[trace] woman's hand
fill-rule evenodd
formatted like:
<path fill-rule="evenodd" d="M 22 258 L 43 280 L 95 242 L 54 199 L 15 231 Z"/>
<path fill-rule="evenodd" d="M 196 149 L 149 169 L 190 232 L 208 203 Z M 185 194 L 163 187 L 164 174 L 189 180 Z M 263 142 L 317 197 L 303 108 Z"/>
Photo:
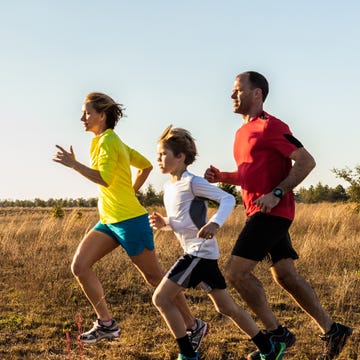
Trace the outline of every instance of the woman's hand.
<path fill-rule="evenodd" d="M 57 162 L 71 168 L 74 168 L 74 166 L 76 163 L 77 162 L 75 156 L 72 146 L 70 146 L 70 152 L 66 151 L 65 149 L 58 145 L 55 146 L 60 150 L 54 155 L 53 161 Z"/>
<path fill-rule="evenodd" d="M 102 186 L 106 187 L 110 186 L 102 179 L 100 172 L 85 165 L 81 163 L 76 160 L 74 152 L 72 146 L 70 146 L 70 152 L 66 151 L 65 149 L 58 145 L 55 146 L 60 150 L 54 155 L 53 161 L 57 162 L 65 166 L 69 167 L 73 169 L 91 181 Z"/>

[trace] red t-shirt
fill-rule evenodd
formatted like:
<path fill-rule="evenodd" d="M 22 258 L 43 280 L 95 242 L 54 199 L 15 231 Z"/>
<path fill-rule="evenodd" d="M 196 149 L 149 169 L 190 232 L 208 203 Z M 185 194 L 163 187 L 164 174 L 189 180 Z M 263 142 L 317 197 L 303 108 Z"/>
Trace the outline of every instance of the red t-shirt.
<path fill-rule="evenodd" d="M 237 173 L 222 173 L 222 181 L 227 182 L 226 177 L 232 183 L 241 186 L 242 198 L 246 211 L 247 216 L 250 216 L 261 210 L 257 206 L 253 204 L 254 200 L 272 191 L 283 180 L 287 177 L 292 166 L 292 162 L 289 157 L 292 152 L 302 145 L 293 137 L 288 125 L 267 113 L 263 112 L 260 116 L 245 124 L 236 132 L 233 150 L 238 169 Z M 278 205 L 271 210 L 270 215 L 279 216 L 293 220 L 295 212 L 295 208 L 294 193 L 288 192 L 280 201 Z"/>

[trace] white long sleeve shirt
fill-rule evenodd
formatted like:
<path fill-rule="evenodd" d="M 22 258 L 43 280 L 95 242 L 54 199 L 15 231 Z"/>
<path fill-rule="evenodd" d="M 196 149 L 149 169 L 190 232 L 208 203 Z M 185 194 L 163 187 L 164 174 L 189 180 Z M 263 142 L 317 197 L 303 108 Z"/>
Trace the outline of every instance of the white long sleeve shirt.
<path fill-rule="evenodd" d="M 210 219 L 210 221 L 216 223 L 221 227 L 235 206 L 235 200 L 232 195 L 211 184 L 202 177 L 196 176 L 186 170 L 179 181 L 174 182 L 168 181 L 164 186 L 164 203 L 167 213 L 166 222 L 174 232 L 180 243 L 185 253 L 195 256 L 210 259 L 218 259 L 219 255 L 219 251 L 216 238 L 208 239 L 198 238 L 197 234 L 200 228 L 207 223 L 207 199 L 215 201 L 220 204 L 217 211 Z"/>

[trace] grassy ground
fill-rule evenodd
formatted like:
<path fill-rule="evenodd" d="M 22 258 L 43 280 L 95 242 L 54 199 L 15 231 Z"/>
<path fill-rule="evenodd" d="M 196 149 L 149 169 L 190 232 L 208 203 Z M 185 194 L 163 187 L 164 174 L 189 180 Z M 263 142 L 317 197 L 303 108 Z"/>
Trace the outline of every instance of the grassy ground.
<path fill-rule="evenodd" d="M 76 339 L 80 327 L 87 330 L 95 319 L 92 309 L 70 272 L 71 259 L 79 241 L 97 220 L 96 210 L 81 209 L 67 211 L 63 219 L 53 218 L 48 210 L 4 209 L 0 213 L 0 359 L 79 359 L 168 360 L 176 358 L 177 349 L 164 323 L 151 303 L 152 289 L 146 285 L 122 250 L 118 249 L 97 264 L 96 269 L 103 284 L 111 310 L 123 330 L 120 339 L 113 341 L 104 341 L 94 345 L 81 346 Z M 297 265 L 301 274 L 311 282 L 324 307 L 337 320 L 358 328 L 360 321 L 360 295 L 359 291 L 360 273 L 360 215 L 353 211 L 353 206 L 328 204 L 306 205 L 300 204 L 297 209 L 297 218 L 291 229 L 293 242 L 300 255 Z M 196 316 L 210 322 L 211 330 L 201 346 L 202 359 L 211 360 L 245 359 L 246 354 L 253 349 L 252 343 L 232 325 L 229 320 L 216 313 L 210 301 L 202 291 L 195 289 L 186 292 L 190 306 Z M 256 271 L 259 278 L 263 281 L 275 313 L 297 336 L 297 341 L 284 358 L 298 360 L 315 359 L 321 345 L 316 324 L 297 307 L 288 296 L 275 285 L 270 278 L 267 264 L 260 264 Z M 224 268 L 233 243 L 244 221 L 242 207 L 236 209 L 219 233 L 219 242 L 221 251 L 220 266 Z M 159 257 L 165 269 L 171 265 L 181 252 L 173 235 L 169 232 L 156 233 L 156 244 Z M 359 333 L 357 329 L 339 359 L 360 359 Z M 229 289 L 238 303 L 245 306 L 237 294 Z"/>

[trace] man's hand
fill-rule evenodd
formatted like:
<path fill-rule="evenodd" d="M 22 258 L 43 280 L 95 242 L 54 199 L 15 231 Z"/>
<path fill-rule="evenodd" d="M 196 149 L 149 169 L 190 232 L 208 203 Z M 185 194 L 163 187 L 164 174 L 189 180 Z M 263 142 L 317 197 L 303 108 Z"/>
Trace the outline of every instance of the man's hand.
<path fill-rule="evenodd" d="M 204 178 L 211 183 L 220 182 L 220 174 L 221 174 L 220 170 L 215 167 L 211 165 L 210 166 L 205 172 L 204 177 Z"/>
<path fill-rule="evenodd" d="M 269 193 L 260 197 L 254 201 L 252 203 L 259 207 L 261 212 L 268 213 L 276 206 L 277 206 L 281 199 L 278 197 L 276 197 L 272 192 L 270 193 Z"/>

